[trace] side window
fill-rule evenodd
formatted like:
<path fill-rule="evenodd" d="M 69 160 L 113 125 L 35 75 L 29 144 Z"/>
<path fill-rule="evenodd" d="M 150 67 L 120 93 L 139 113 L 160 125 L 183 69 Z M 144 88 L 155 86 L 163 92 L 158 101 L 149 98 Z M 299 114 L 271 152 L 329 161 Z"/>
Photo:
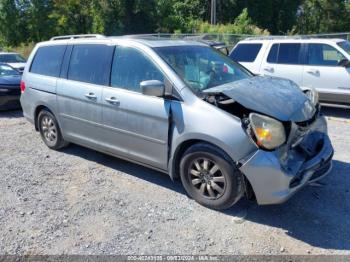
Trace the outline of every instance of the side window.
<path fill-rule="evenodd" d="M 299 60 L 301 48 L 301 44 L 295 43 L 280 43 L 279 47 L 278 58 L 277 62 L 280 64 L 300 64 L 300 58 Z"/>
<path fill-rule="evenodd" d="M 105 45 L 89 44 L 85 44 L 81 45 L 75 45 L 71 55 L 69 68 L 68 73 L 68 79 L 78 81 L 90 83 L 100 85 L 107 85 L 109 81 L 109 74 L 110 70 L 111 58 L 113 50 L 113 47 Z"/>
<path fill-rule="evenodd" d="M 339 61 L 346 58 L 340 52 L 333 47 L 329 45 L 325 44 L 309 44 L 308 47 L 308 55 L 307 57 L 309 66 L 310 65 L 331 66 L 337 66 Z"/>
<path fill-rule="evenodd" d="M 66 47 L 65 45 L 57 45 L 53 46 L 47 46 L 39 47 L 35 55 L 32 63 L 30 68 L 30 72 L 43 75 L 55 77 L 58 77 L 60 72 L 62 61 Z"/>
<path fill-rule="evenodd" d="M 268 55 L 267 60 L 268 63 L 277 63 L 277 59 L 278 55 L 279 44 L 273 44 Z"/>
<path fill-rule="evenodd" d="M 243 62 L 254 62 L 262 46 L 262 44 L 238 44 L 237 46 L 230 55 L 230 56 L 234 61 Z"/>
<path fill-rule="evenodd" d="M 140 86 L 140 82 L 147 80 L 155 80 L 164 81 L 164 76 L 154 64 L 151 60 L 150 60 L 141 52 L 133 48 L 127 47 L 122 47 L 116 46 L 113 62 L 111 76 L 111 86 L 125 89 L 137 92 L 141 92 Z"/>

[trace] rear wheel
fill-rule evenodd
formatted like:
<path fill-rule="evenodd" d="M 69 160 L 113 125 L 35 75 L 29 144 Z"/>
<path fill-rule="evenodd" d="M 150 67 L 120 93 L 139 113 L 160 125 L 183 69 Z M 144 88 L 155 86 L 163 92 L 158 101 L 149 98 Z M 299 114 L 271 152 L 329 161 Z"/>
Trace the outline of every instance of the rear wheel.
<path fill-rule="evenodd" d="M 192 146 L 185 152 L 180 163 L 180 174 L 183 185 L 188 194 L 199 203 L 210 208 L 217 209 L 225 209 L 230 207 L 236 203 L 241 198 L 243 190 L 243 179 L 242 175 L 236 167 L 234 163 L 223 151 L 216 147 L 209 144 L 200 143 Z"/>
<path fill-rule="evenodd" d="M 62 136 L 56 119 L 52 113 L 47 110 L 43 110 L 39 113 L 38 118 L 38 123 L 39 129 L 42 139 L 47 146 L 52 149 L 57 150 L 62 148 L 68 145 L 68 143 L 64 140 Z"/>

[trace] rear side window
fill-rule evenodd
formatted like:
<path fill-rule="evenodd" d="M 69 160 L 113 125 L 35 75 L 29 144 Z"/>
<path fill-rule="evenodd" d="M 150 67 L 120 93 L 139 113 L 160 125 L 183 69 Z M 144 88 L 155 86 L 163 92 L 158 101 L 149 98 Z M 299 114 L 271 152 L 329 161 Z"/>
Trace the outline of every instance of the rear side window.
<path fill-rule="evenodd" d="M 283 64 L 300 64 L 299 57 L 301 48 L 301 44 L 280 44 L 279 48 L 278 57 L 278 63 Z"/>
<path fill-rule="evenodd" d="M 83 45 L 75 45 L 72 52 L 70 62 L 68 73 L 68 79 L 78 81 L 85 82 L 93 84 L 102 85 L 108 85 L 109 81 L 110 68 L 113 50 L 113 46 L 102 45 L 88 44 Z"/>
<path fill-rule="evenodd" d="M 234 61 L 243 62 L 254 62 L 262 46 L 262 44 L 238 44 L 236 48 L 234 49 L 230 55 L 230 56 Z"/>
<path fill-rule="evenodd" d="M 299 43 L 282 43 L 278 44 L 274 44 L 271 48 L 269 54 L 267 58 L 267 62 L 271 63 L 286 64 L 300 64 L 300 60 L 301 44 Z"/>
<path fill-rule="evenodd" d="M 62 61 L 66 47 L 65 45 L 57 45 L 53 46 L 47 46 L 39 47 L 36 53 L 33 61 L 31 65 L 30 72 L 38 74 L 47 76 L 58 77 L 60 72 Z"/>

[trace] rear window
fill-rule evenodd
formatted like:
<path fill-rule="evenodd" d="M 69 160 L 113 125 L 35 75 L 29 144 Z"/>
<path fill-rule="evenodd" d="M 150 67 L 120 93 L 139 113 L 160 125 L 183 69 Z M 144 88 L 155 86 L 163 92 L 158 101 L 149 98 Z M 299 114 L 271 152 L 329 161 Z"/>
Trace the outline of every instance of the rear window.
<path fill-rule="evenodd" d="M 10 66 L 5 64 L 0 64 L 0 76 L 18 75 L 20 74 L 19 72 Z"/>
<path fill-rule="evenodd" d="M 267 58 L 267 62 L 271 63 L 286 64 L 300 64 L 300 60 L 301 44 L 299 43 L 281 43 L 279 44 L 273 44 L 273 45 L 270 50 L 269 54 Z"/>
<path fill-rule="evenodd" d="M 230 55 L 230 56 L 234 61 L 243 62 L 254 62 L 262 46 L 262 44 L 238 44 L 236 48 L 234 49 Z"/>
<path fill-rule="evenodd" d="M 30 72 L 43 75 L 55 77 L 58 77 L 59 75 L 62 61 L 66 47 L 65 45 L 57 45 L 53 46 L 49 46 L 39 47 L 36 53 L 33 61 L 31 65 Z"/>
<path fill-rule="evenodd" d="M 100 85 L 109 85 L 109 78 L 112 55 L 114 47 L 105 45 L 86 44 L 84 45 L 78 45 L 74 46 L 71 56 L 68 74 L 68 79 L 78 81 L 90 83 Z"/>

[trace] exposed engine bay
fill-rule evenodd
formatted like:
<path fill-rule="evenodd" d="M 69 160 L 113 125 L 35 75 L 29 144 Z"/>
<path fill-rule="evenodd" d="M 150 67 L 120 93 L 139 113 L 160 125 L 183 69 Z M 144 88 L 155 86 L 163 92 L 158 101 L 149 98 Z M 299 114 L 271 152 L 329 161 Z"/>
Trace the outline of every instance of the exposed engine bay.
<path fill-rule="evenodd" d="M 243 119 L 247 118 L 252 111 L 246 108 L 231 98 L 223 94 L 207 94 L 203 99 L 207 102 L 214 105 L 223 110 L 242 119 Z"/>

